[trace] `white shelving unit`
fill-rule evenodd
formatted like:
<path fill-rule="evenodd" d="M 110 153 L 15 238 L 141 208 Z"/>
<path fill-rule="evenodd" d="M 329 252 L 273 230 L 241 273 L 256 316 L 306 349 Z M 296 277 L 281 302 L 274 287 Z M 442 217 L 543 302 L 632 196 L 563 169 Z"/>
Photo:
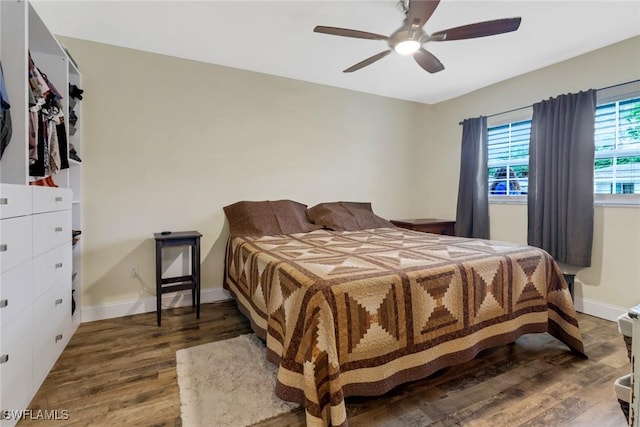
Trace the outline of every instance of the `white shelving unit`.
<path fill-rule="evenodd" d="M 79 118 L 74 136 L 69 133 L 69 84 L 82 88 L 80 71 L 27 0 L 1 0 L 0 5 L 0 60 L 11 107 L 12 137 L 0 161 L 0 410 L 18 410 L 26 408 L 80 323 L 82 282 L 82 234 L 76 244 L 72 244 L 72 230 L 82 230 L 82 163 L 69 158 L 69 167 L 51 176 L 58 188 L 33 186 L 29 183 L 38 178 L 29 176 L 28 57 L 30 53 L 34 62 L 61 94 L 68 141 L 82 157 L 81 101 L 77 101 L 74 109 Z M 13 426 L 17 420 L 0 420 L 0 426 Z M 72 297 L 77 305 L 72 314 Z"/>
<path fill-rule="evenodd" d="M 632 335 L 632 363 L 631 386 L 631 397 L 630 406 L 629 427 L 640 427 L 640 305 L 630 308 L 629 315 L 633 322 Z"/>
<path fill-rule="evenodd" d="M 69 159 L 68 180 L 68 187 L 73 191 L 72 212 L 72 226 L 74 230 L 82 230 L 82 163 L 70 158 Z M 73 295 L 76 302 L 76 309 L 73 316 L 73 322 L 76 327 L 81 322 L 80 309 L 80 303 L 82 296 L 81 277 L 82 279 L 82 245 L 83 239 L 81 234 L 77 243 L 73 243 L 73 261 L 74 269 L 72 277 L 72 283 Z M 74 147 L 80 154 L 82 151 L 82 127 L 81 123 L 82 111 L 82 101 L 77 101 L 73 109 L 79 118 L 76 124 L 76 132 L 72 135 L 69 131 L 71 127 L 67 127 L 69 148 Z M 68 81 L 67 88 L 72 85 L 82 88 L 80 72 L 72 60 L 68 57 Z M 67 97 L 67 113 L 69 110 L 69 97 Z"/>

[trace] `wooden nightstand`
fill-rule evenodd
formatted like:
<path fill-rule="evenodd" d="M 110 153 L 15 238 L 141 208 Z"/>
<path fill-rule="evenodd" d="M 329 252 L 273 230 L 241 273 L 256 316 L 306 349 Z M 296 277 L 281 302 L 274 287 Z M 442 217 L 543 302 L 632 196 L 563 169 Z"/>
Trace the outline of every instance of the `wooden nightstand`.
<path fill-rule="evenodd" d="M 396 226 L 407 229 L 422 232 L 437 234 L 454 236 L 455 221 L 431 218 L 424 218 L 422 219 L 413 219 L 393 220 L 389 221 Z"/>

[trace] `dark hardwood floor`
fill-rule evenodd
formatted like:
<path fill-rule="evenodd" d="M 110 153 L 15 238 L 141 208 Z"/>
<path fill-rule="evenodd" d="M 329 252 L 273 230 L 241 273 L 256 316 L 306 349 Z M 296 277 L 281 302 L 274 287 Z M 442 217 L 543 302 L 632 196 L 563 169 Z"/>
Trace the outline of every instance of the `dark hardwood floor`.
<path fill-rule="evenodd" d="M 524 336 L 514 344 L 484 351 L 474 360 L 438 373 L 429 378 L 399 387 L 384 396 L 372 398 L 349 398 L 346 403 L 351 426 L 599 426 L 625 426 L 625 420 L 614 393 L 614 380 L 630 371 L 625 345 L 615 323 L 581 314 L 579 320 L 589 360 L 574 356 L 560 343 L 546 334 Z M 163 311 L 163 327 L 156 327 L 155 313 L 150 313 L 81 324 L 31 404 L 30 409 L 67 410 L 70 418 L 65 422 L 23 421 L 18 425 L 127 426 L 181 426 L 180 405 L 175 366 L 175 350 L 228 338 L 251 331 L 248 322 L 240 313 L 233 302 L 202 305 L 201 319 L 197 320 L 191 307 Z M 304 426 L 304 412 L 298 410 L 260 423 L 259 426 Z"/>

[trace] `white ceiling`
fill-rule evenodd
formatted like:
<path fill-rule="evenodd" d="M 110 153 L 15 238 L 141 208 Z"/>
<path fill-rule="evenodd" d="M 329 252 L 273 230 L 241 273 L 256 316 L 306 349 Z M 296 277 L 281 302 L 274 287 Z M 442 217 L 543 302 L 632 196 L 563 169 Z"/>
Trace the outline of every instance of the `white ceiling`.
<path fill-rule="evenodd" d="M 430 104 L 455 97 L 508 78 L 550 65 L 640 34 L 640 1 L 526 1 L 522 0 L 492 1 L 443 0 L 423 29 L 428 33 L 481 21 L 521 16 L 523 21 L 517 32 L 479 39 L 429 43 L 425 47 L 438 57 L 446 69 L 436 74 L 425 73 L 412 59 L 394 53 L 357 72 L 345 74 L 342 70 L 387 48 L 386 42 L 333 36 L 312 32 L 316 25 L 343 27 L 388 35 L 400 26 L 404 17 L 394 0 L 344 1 L 237 1 L 62 1 L 33 1 L 35 8 L 54 34 L 110 44 L 380 95 Z"/>

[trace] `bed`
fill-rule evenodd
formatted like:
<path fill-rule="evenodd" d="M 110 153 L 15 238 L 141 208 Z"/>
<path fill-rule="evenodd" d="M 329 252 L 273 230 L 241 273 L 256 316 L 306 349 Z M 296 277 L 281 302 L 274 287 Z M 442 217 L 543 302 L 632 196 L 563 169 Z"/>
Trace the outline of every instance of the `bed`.
<path fill-rule="evenodd" d="M 253 329 L 266 343 L 268 360 L 278 366 L 276 396 L 305 406 L 307 425 L 348 425 L 344 398 L 353 395 L 380 395 L 400 384 L 426 377 L 440 369 L 470 360 L 483 349 L 513 342 L 523 334 L 548 332 L 566 344 L 571 351 L 584 355 L 584 349 L 572 301 L 562 274 L 554 260 L 542 249 L 503 242 L 427 234 L 388 226 L 385 220 L 361 221 L 356 230 L 328 230 L 321 214 L 301 228 L 288 226 L 273 208 L 266 209 L 276 215 L 275 226 L 257 233 L 232 231 L 227 247 L 224 286 L 238 302 L 239 309 L 249 318 Z M 238 213 L 225 209 L 228 219 Z"/>

